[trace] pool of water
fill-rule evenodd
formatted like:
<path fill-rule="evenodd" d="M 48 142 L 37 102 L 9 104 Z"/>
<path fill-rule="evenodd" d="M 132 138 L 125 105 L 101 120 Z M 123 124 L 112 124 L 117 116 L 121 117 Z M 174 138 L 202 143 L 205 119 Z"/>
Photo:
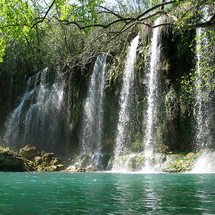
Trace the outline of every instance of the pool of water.
<path fill-rule="evenodd" d="M 215 174 L 139 174 L 97 173 L 67 173 L 35 172 L 23 173 L 0 172 L 0 214 L 154 214 L 215 214 Z"/>

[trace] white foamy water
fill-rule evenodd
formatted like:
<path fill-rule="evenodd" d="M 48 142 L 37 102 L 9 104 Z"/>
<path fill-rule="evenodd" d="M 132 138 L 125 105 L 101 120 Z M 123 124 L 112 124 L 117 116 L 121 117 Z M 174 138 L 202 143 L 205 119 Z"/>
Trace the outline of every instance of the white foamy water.
<path fill-rule="evenodd" d="M 123 83 L 121 92 L 120 97 L 120 106 L 119 119 L 117 127 L 117 133 L 118 131 L 116 142 L 115 153 L 115 157 L 117 157 L 122 153 L 124 140 L 125 136 L 124 135 L 126 125 L 129 120 L 129 107 L 128 109 L 129 103 L 129 96 L 132 85 L 133 87 L 134 75 L 134 67 L 136 59 L 136 53 L 139 40 L 139 35 L 132 40 L 132 41 L 129 48 L 129 51 L 126 62 L 125 69 L 123 77 Z"/>
<path fill-rule="evenodd" d="M 160 60 L 160 54 L 159 33 L 159 29 L 158 27 L 153 29 L 153 32 L 151 42 L 151 47 L 150 66 L 148 76 L 148 81 L 147 98 L 148 106 L 146 114 L 146 118 L 144 123 L 146 124 L 146 129 L 143 143 L 144 141 L 145 162 L 145 166 L 144 166 L 142 171 L 147 172 L 149 172 L 154 171 L 151 162 L 151 160 L 153 156 L 153 148 L 154 134 L 153 132 L 154 126 L 157 120 L 157 118 L 156 114 L 157 110 L 158 86 L 158 82 L 157 78 L 158 74 L 158 64 Z M 159 25 L 161 18 L 159 18 L 155 21 L 155 25 Z"/>
<path fill-rule="evenodd" d="M 114 153 L 115 158 L 118 158 L 122 153 L 124 149 L 125 138 L 126 126 L 129 121 L 130 117 L 129 108 L 129 97 L 131 89 L 133 85 L 134 77 L 134 67 L 136 59 L 136 53 L 139 41 L 139 35 L 137 35 L 132 41 L 130 45 L 129 50 L 126 61 L 124 75 L 123 73 L 123 78 L 122 87 L 120 95 L 120 107 L 119 118 L 117 126 L 117 133 L 116 144 L 115 148 Z M 114 165 L 113 169 L 117 168 L 121 168 L 115 166 Z"/>
<path fill-rule="evenodd" d="M 104 97 L 104 93 L 106 74 L 106 62 L 107 56 L 102 54 L 97 57 L 92 74 L 88 92 L 85 104 L 84 109 L 82 124 L 82 132 L 81 136 L 82 148 L 82 154 L 86 154 L 91 157 L 92 161 L 97 167 L 99 164 L 99 162 L 102 156 L 101 151 L 100 153 L 101 147 L 102 132 L 103 116 L 103 112 L 104 110 L 103 105 Z"/>
<path fill-rule="evenodd" d="M 191 171 L 191 173 L 215 173 L 215 152 L 206 152 L 198 158 L 193 167 Z"/>
<path fill-rule="evenodd" d="M 64 95 L 64 89 L 66 84 L 64 76 L 59 67 L 53 75 L 52 73 L 52 81 L 49 80 L 49 76 L 50 74 L 48 69 L 44 69 L 44 70 L 29 78 L 27 85 L 26 91 L 22 97 L 18 106 L 11 114 L 8 118 L 6 122 L 6 129 L 3 140 L 5 144 L 15 149 L 22 147 L 27 144 L 39 146 L 44 149 L 50 150 L 54 150 L 58 144 L 56 136 L 60 125 L 59 120 L 61 116 L 63 107 L 65 108 L 63 99 Z"/>
<path fill-rule="evenodd" d="M 197 42 L 196 49 L 196 56 L 197 60 L 196 65 L 196 71 L 198 76 L 195 80 L 195 100 L 196 124 L 196 144 L 197 150 L 201 150 L 205 148 L 211 144 L 212 139 L 210 133 L 210 122 L 209 103 L 207 100 L 207 96 L 205 96 L 209 94 L 209 88 L 203 86 L 203 82 L 204 82 L 202 75 L 202 70 L 201 65 L 202 57 L 201 57 L 203 53 L 201 47 L 206 47 L 207 43 L 208 43 L 208 39 L 206 35 L 202 36 L 205 32 L 203 29 L 199 28 L 196 31 Z M 203 15 L 207 17 L 207 14 Z"/>

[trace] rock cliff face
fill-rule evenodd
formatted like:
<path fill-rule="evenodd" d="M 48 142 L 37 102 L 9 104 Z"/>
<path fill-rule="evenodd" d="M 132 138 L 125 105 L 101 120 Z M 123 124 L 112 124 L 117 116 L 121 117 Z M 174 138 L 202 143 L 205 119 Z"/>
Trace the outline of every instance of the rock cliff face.
<path fill-rule="evenodd" d="M 81 135 L 84 107 L 91 76 L 95 62 L 93 61 L 83 69 L 76 67 L 72 69 L 68 66 L 61 69 L 60 73 L 56 67 L 48 69 L 47 73 L 41 72 L 31 77 L 28 83 L 30 88 L 27 91 L 31 92 L 30 89 L 34 88 L 34 95 L 25 100 L 24 105 L 20 101 L 26 87 L 27 78 L 19 78 L 14 76 L 11 80 L 9 75 L 5 76 L 1 76 L 0 85 L 0 128 L 0 135 L 2 138 L 2 145 L 8 145 L 17 150 L 29 143 L 38 147 L 42 150 L 54 152 L 57 156 L 67 158 L 73 158 L 78 154 L 82 146 L 82 139 Z M 164 144 L 168 146 L 171 151 L 183 152 L 187 152 L 192 150 L 194 131 L 193 98 L 190 99 L 183 90 L 181 84 L 181 76 L 187 76 L 195 65 L 192 63 L 194 59 L 193 53 L 189 47 L 182 48 L 183 38 L 179 35 L 173 35 L 171 32 L 161 34 L 161 57 L 159 65 L 159 98 L 157 110 L 158 116 L 158 122 L 156 126 L 155 143 L 156 148 L 163 148 Z M 149 35 L 145 38 L 141 37 L 137 53 L 134 74 L 134 81 L 129 101 L 131 106 L 130 115 L 130 119 L 127 126 L 129 128 L 126 134 L 126 141 L 125 146 L 133 152 L 141 153 L 144 147 L 143 136 L 146 129 L 147 91 L 147 85 L 148 67 L 150 56 L 150 43 L 148 39 L 151 35 Z M 119 115 L 119 102 L 126 57 L 126 52 L 114 52 L 107 57 L 107 69 L 104 93 L 103 109 L 98 111 L 103 113 L 103 118 L 101 144 L 101 152 L 111 157 L 113 156 L 117 131 L 117 126 Z M 21 104 L 19 113 L 7 123 L 5 122 L 6 115 L 19 106 Z M 19 122 L 12 132 L 4 140 L 5 131 L 10 130 L 5 124 L 18 121 Z M 190 31 L 186 38 L 186 44 L 193 40 L 194 34 Z M 44 100 L 40 102 L 36 102 L 39 97 L 42 98 L 44 94 Z M 54 98 L 59 98 L 54 104 Z M 20 89 L 17 93 L 14 89 Z M 45 100 L 46 97 L 51 99 Z M 42 91 L 47 93 L 42 94 Z M 47 107 L 46 112 L 44 107 Z"/>
<path fill-rule="evenodd" d="M 82 154 L 83 142 L 89 142 L 89 138 L 83 141 L 84 128 L 82 124 L 84 117 L 84 109 L 87 99 L 87 95 L 95 64 L 93 60 L 84 68 L 76 67 L 72 68 L 69 63 L 58 71 L 55 67 L 48 69 L 46 73 L 40 72 L 30 78 L 28 82 L 26 78 L 0 74 L 0 145 L 9 146 L 16 150 L 29 143 L 43 150 L 56 153 L 42 153 L 34 147 L 24 147 L 20 152 L 21 157 L 27 159 L 27 168 L 32 171 L 55 171 L 63 169 L 61 162 L 56 156 L 66 159 L 77 160 L 74 164 L 77 170 L 83 171 L 86 167 L 90 166 L 90 154 L 95 154 L 96 150 L 92 149 L 88 154 Z M 169 151 L 183 155 L 189 152 L 196 152 L 195 143 L 196 127 L 196 118 L 194 93 L 189 90 L 195 86 L 191 78 L 189 86 L 184 85 L 184 80 L 195 72 L 195 54 L 192 50 L 195 46 L 189 46 L 195 37 L 195 31 L 184 32 L 184 35 L 175 34 L 170 30 L 160 29 L 160 44 L 161 48 L 158 66 L 159 71 L 158 84 L 157 106 L 155 113 L 157 121 L 152 129 L 154 133 L 153 149 L 155 153 L 164 154 Z M 130 109 L 129 120 L 126 124 L 125 141 L 122 146 L 128 151 L 123 151 L 124 155 L 117 162 L 124 162 L 132 170 L 140 170 L 144 162 L 143 152 L 147 141 L 143 140 L 147 126 L 147 110 L 148 104 L 147 99 L 149 63 L 151 58 L 150 49 L 150 43 L 151 32 L 146 36 L 142 35 L 139 41 L 136 57 L 133 86 L 129 96 Z M 114 158 L 117 130 L 120 108 L 119 102 L 122 89 L 123 76 L 126 64 L 127 46 L 129 41 L 125 42 L 121 51 L 111 51 L 107 58 L 107 67 L 103 107 L 95 113 L 103 112 L 103 120 L 101 128 L 101 147 L 99 152 L 104 156 L 98 162 L 105 170 Z M 193 160 L 184 156 L 179 157 L 168 155 L 163 171 L 172 172 L 185 171 L 190 168 Z M 21 104 L 17 117 L 10 120 L 13 129 L 7 129 L 6 115 L 19 106 Z M 24 103 L 20 101 L 26 87 L 26 82 L 30 85 L 28 91 L 36 94 Z M 215 148 L 214 141 L 215 118 L 213 114 L 213 120 L 210 124 L 211 142 L 211 148 Z M 44 105 L 40 107 L 40 102 L 36 102 L 38 97 L 51 99 L 42 101 Z M 209 109 L 211 113 L 215 113 L 214 106 Z M 13 126 L 13 122 L 19 122 L 17 127 Z M 211 100 L 215 103 L 214 91 Z M 5 135 L 5 130 L 8 130 L 10 135 Z M 90 128 L 95 130 L 97 123 Z M 99 105 L 97 100 L 91 104 Z M 54 98 L 59 98 L 57 102 L 53 102 Z M 38 94 L 43 91 L 47 94 Z M 37 103 L 39 108 L 35 108 Z M 47 107 L 46 112 L 43 107 Z M 90 145 L 95 145 L 94 141 Z"/>

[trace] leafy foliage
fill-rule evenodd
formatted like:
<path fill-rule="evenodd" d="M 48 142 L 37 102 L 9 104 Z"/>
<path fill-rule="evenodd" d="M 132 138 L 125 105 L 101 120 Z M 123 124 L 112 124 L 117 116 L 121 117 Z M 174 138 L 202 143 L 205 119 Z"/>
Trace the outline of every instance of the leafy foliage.
<path fill-rule="evenodd" d="M 194 42 L 196 43 L 196 49 L 195 51 L 198 57 L 198 59 L 196 59 L 196 68 L 191 71 L 188 75 L 184 76 L 181 77 L 181 83 L 183 87 L 184 91 L 191 95 L 197 90 L 205 95 L 206 98 L 213 95 L 213 91 L 215 87 L 214 79 L 215 71 L 215 31 L 213 30 L 207 30 L 202 32 L 199 36 L 195 38 Z M 197 79 L 201 80 L 196 85 L 194 84 Z M 201 43 L 199 42 L 202 41 Z"/>
<path fill-rule="evenodd" d="M 198 20 L 202 13 L 204 7 L 208 5 L 211 19 L 202 23 L 214 27 L 213 20 L 214 22 L 214 2 L 203 0 L 198 1 L 188 0 L 174 0 L 160 3 L 160 0 L 137 0 L 127 1 L 117 0 L 115 4 L 108 3 L 103 0 L 79 0 L 75 1 L 63 0 L 54 0 L 46 2 L 42 0 L 38 1 L 34 0 L 0 0 L 0 61 L 3 61 L 3 56 L 7 51 L 6 46 L 10 44 L 10 41 L 16 40 L 26 47 L 26 55 L 34 65 L 35 70 L 41 69 L 51 62 L 64 61 L 69 58 L 75 60 L 70 56 L 78 55 L 85 52 L 88 47 L 95 53 L 102 50 L 99 48 L 102 42 L 104 46 L 111 41 L 129 31 L 136 26 L 143 24 L 152 27 L 151 20 L 162 14 L 164 16 L 169 17 L 169 21 L 161 25 L 173 25 L 183 30 L 189 28 L 198 27 Z M 95 44 L 96 40 L 96 46 L 92 46 L 87 42 L 93 34 L 98 35 L 91 44 Z M 79 47 L 70 47 L 70 43 L 77 44 L 80 37 L 83 45 L 80 44 Z M 51 46 L 54 53 L 47 52 L 47 48 Z M 89 60 L 85 60 L 85 63 L 90 61 L 92 55 L 91 54 Z M 99 30 L 91 29 L 98 26 Z M 57 41 L 61 41 L 59 45 Z M 89 52 L 84 56 L 86 57 Z"/>

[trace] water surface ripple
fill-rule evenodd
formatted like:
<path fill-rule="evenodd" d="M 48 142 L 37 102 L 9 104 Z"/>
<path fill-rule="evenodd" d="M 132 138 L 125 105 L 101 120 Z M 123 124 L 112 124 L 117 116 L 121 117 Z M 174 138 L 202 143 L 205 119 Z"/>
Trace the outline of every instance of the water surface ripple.
<path fill-rule="evenodd" d="M 215 174 L 128 174 L 106 173 L 37 173 L 20 173 L 0 172 L 0 214 L 154 214 L 214 214 L 215 210 L 214 201 L 215 203 Z"/>

